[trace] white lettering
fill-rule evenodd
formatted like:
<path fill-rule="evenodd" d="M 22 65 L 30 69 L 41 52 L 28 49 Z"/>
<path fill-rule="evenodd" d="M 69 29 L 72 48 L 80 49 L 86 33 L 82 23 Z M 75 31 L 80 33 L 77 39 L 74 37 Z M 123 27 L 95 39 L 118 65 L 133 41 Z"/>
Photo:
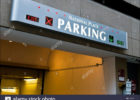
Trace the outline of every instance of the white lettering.
<path fill-rule="evenodd" d="M 58 20 L 58 29 L 61 29 L 61 26 L 65 24 L 64 20 L 60 18 Z"/>
<path fill-rule="evenodd" d="M 91 35 L 91 28 L 89 26 L 88 31 L 88 37 L 92 36 Z"/>
<path fill-rule="evenodd" d="M 87 27 L 84 27 L 82 24 L 81 26 L 81 35 L 87 36 L 87 35 L 86 31 Z"/>
<path fill-rule="evenodd" d="M 102 41 L 106 41 L 106 32 L 102 31 L 101 32 L 98 30 L 96 30 L 93 28 L 82 25 L 80 26 L 79 24 L 75 23 L 72 24 L 74 25 L 70 25 L 73 23 L 69 23 L 71 22 L 69 21 L 68 20 L 66 24 L 65 21 L 63 19 L 59 18 L 58 21 L 58 29 L 62 29 L 60 30 L 64 29 L 62 30 L 67 31 L 82 35 L 83 36 L 90 37 L 88 38 L 100 39 Z"/>
<path fill-rule="evenodd" d="M 106 37 L 104 36 L 103 38 L 103 33 L 105 36 L 106 33 L 102 31 L 101 33 L 100 31 L 100 38 L 102 41 L 106 41 Z"/>
<path fill-rule="evenodd" d="M 79 25 L 75 23 L 73 25 L 73 32 L 79 34 Z"/>
<path fill-rule="evenodd" d="M 70 21 L 68 21 L 64 29 L 66 31 L 68 28 L 69 32 L 72 32 L 71 25 L 70 26 Z"/>
<path fill-rule="evenodd" d="M 97 33 L 93 28 L 92 31 L 92 36 L 94 39 L 94 35 L 95 36 L 97 40 L 98 38 L 99 34 L 98 36 L 99 32 L 97 29 Z"/>

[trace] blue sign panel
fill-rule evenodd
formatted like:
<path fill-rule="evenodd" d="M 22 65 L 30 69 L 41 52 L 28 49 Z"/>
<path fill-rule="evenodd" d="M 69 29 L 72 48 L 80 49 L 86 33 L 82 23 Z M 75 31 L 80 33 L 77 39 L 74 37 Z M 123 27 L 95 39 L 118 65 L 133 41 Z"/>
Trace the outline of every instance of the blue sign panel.
<path fill-rule="evenodd" d="M 87 19 L 76 16 L 71 14 L 54 8 L 41 4 L 31 0 L 13 0 L 12 11 L 11 17 L 11 21 L 15 21 L 32 25 L 47 29 L 54 30 L 60 32 L 64 34 L 67 34 L 79 37 L 101 43 L 106 44 L 117 47 L 128 49 L 127 37 L 127 33 L 108 26 L 103 25 L 96 22 L 91 21 Z"/>

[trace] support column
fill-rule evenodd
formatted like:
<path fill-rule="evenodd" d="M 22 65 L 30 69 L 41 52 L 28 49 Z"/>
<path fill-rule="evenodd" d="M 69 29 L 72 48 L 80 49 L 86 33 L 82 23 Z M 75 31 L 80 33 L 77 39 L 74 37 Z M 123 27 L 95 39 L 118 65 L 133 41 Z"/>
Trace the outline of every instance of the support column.
<path fill-rule="evenodd" d="M 116 67 L 115 62 L 115 57 L 106 57 L 108 58 L 104 58 L 104 65 L 103 63 L 104 71 L 105 85 L 106 90 L 106 94 L 110 94 L 115 95 L 116 93 L 116 70 L 115 65 Z"/>

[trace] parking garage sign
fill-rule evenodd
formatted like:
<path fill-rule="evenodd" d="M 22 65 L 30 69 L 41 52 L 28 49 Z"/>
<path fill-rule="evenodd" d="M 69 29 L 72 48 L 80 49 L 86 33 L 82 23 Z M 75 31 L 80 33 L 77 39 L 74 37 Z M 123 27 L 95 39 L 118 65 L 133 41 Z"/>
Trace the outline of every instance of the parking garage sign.
<path fill-rule="evenodd" d="M 97 42 L 109 45 L 122 48 L 124 49 L 128 49 L 127 36 L 127 32 L 121 31 L 117 29 L 95 22 L 89 20 L 84 18 L 79 17 L 57 9 L 41 4 L 31 0 L 13 0 L 11 17 L 11 21 L 14 21 L 28 24 L 43 28 L 53 30 L 59 32 L 63 34 L 67 34 L 78 37 L 94 41 L 95 42 Z"/>

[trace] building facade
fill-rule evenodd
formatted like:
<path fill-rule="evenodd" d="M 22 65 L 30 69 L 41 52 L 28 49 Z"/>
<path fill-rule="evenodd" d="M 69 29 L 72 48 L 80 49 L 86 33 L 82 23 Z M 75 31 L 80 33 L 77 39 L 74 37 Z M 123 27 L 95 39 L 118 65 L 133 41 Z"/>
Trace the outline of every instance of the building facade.
<path fill-rule="evenodd" d="M 131 91 L 135 94 L 140 94 L 140 23 L 139 19 L 134 18 L 102 5 L 95 2 L 91 0 L 33 0 L 38 3 L 35 9 L 42 9 L 40 5 L 49 6 L 62 11 L 67 12 L 73 15 L 106 25 L 113 28 L 127 32 L 128 48 L 124 49 L 118 47 L 92 41 L 91 40 L 67 34 L 53 30 L 40 27 L 19 22 L 13 22 L 10 20 L 12 11 L 12 0 L 0 0 L 0 67 L 0 94 L 34 94 L 32 95 L 48 94 L 52 95 L 59 94 L 92 94 L 124 94 L 127 79 L 131 80 L 134 86 Z M 51 9 L 46 9 L 46 12 L 51 12 Z M 57 17 L 58 14 L 59 16 L 59 12 L 55 12 Z M 31 2 L 32 0 L 28 0 L 26 3 Z"/>

